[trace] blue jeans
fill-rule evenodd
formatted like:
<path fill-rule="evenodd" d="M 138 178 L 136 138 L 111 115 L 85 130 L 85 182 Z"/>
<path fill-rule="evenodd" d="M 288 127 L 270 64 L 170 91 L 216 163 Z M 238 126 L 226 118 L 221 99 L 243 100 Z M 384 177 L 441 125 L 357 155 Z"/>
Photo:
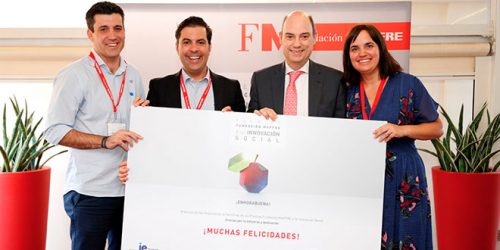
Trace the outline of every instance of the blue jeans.
<path fill-rule="evenodd" d="M 121 240 L 123 215 L 124 197 L 96 197 L 80 194 L 75 191 L 70 191 L 64 195 L 64 204 L 65 210 L 71 220 L 70 230 L 70 234 L 72 242 L 72 250 L 95 250 L 104 249 L 106 244 L 106 238 L 108 241 L 108 250 L 117 250 L 121 249 Z"/>

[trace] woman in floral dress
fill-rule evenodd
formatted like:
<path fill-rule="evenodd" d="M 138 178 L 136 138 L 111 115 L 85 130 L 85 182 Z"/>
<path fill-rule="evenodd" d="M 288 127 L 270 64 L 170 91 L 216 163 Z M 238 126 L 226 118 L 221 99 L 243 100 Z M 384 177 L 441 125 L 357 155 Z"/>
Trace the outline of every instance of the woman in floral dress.
<path fill-rule="evenodd" d="M 442 133 L 442 125 L 437 112 L 437 104 L 429 94 L 419 79 L 402 71 L 401 67 L 389 53 L 385 42 L 380 32 L 373 25 L 357 25 L 348 34 L 343 51 L 344 79 L 348 86 L 347 97 L 347 117 L 353 119 L 380 120 L 389 122 L 375 130 L 373 134 L 377 140 L 387 142 L 382 235 L 382 249 L 432 249 L 432 233 L 431 228 L 430 205 L 424 166 L 415 146 L 415 139 L 426 140 L 440 137 Z"/>

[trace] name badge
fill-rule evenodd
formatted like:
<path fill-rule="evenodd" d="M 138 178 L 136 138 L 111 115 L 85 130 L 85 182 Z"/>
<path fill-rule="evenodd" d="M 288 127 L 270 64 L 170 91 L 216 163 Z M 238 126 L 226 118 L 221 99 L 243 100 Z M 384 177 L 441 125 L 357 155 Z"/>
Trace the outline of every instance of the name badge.
<path fill-rule="evenodd" d="M 108 136 L 110 136 L 115 133 L 119 130 L 125 130 L 126 128 L 125 124 L 123 123 L 108 123 L 107 126 L 108 132 Z"/>

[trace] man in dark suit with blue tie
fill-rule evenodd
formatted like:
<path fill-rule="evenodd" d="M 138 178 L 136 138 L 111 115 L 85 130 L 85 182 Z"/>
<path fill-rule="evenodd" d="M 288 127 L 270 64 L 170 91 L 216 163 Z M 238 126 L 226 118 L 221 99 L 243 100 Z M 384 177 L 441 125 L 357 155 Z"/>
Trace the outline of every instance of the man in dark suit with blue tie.
<path fill-rule="evenodd" d="M 312 17 L 302 11 L 293 11 L 284 18 L 280 35 L 282 49 L 285 58 L 285 62 L 257 71 L 253 73 L 251 82 L 250 99 L 248 110 L 269 119 L 276 120 L 277 114 L 324 117 L 345 117 L 345 90 L 341 81 L 342 73 L 335 69 L 316 63 L 309 59 L 314 45 L 315 28 Z"/>
<path fill-rule="evenodd" d="M 153 79 L 150 82 L 147 98 L 150 102 L 150 106 L 193 109 L 216 110 L 245 112 L 245 105 L 239 82 L 214 73 L 208 68 L 207 64 L 211 49 L 212 30 L 202 18 L 193 16 L 187 18 L 178 25 L 175 35 L 176 39 L 176 49 L 183 67 L 178 73 L 159 78 Z"/>

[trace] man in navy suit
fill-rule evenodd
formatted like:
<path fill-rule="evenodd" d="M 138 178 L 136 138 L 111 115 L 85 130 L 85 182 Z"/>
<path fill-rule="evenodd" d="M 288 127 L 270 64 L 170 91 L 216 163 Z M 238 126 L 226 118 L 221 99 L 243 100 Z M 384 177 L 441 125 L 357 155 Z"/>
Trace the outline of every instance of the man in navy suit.
<path fill-rule="evenodd" d="M 176 39 L 176 49 L 183 66 L 181 70 L 175 74 L 170 75 L 160 78 L 155 78 L 150 81 L 149 90 L 147 97 L 151 106 L 193 109 L 232 111 L 245 112 L 245 105 L 239 82 L 214 73 L 208 68 L 207 64 L 211 49 L 212 30 L 202 18 L 193 16 L 187 18 L 178 25 L 175 35 Z"/>
<path fill-rule="evenodd" d="M 253 73 L 251 82 L 250 99 L 248 110 L 269 119 L 275 120 L 278 114 L 325 117 L 345 117 L 345 90 L 341 81 L 342 73 L 335 69 L 313 62 L 310 58 L 314 43 L 314 37 L 316 33 L 312 17 L 303 11 L 293 11 L 284 18 L 280 35 L 282 49 L 285 58 L 285 62 L 257 71 Z"/>

